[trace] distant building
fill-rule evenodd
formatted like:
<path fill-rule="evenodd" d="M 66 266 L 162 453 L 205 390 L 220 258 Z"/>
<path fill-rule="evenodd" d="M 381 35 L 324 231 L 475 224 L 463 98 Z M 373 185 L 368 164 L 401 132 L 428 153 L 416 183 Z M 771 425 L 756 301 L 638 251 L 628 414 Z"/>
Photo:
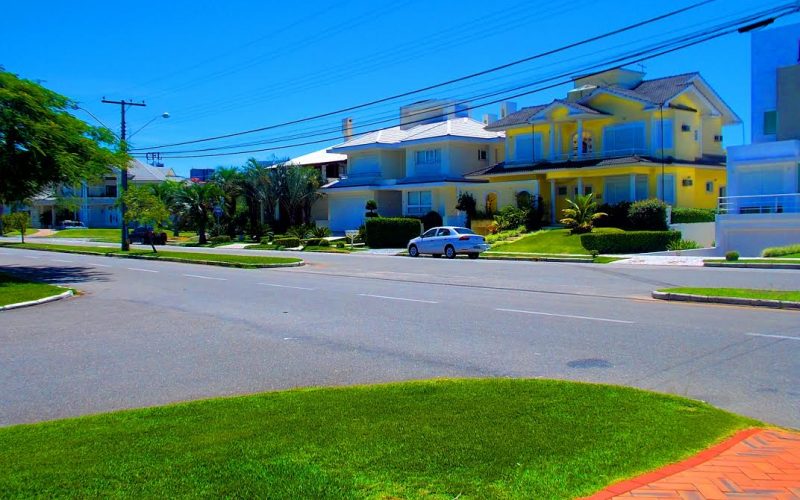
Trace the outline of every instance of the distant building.
<path fill-rule="evenodd" d="M 757 255 L 766 247 L 800 243 L 800 122 L 800 24 L 754 32 L 752 38 L 752 144 L 728 148 L 728 195 L 720 199 L 720 214 L 717 218 L 716 243 L 722 251 L 737 250 L 743 255 Z"/>
<path fill-rule="evenodd" d="M 194 168 L 190 170 L 190 180 L 194 182 L 208 182 L 213 176 L 215 169 L 211 168 Z"/>

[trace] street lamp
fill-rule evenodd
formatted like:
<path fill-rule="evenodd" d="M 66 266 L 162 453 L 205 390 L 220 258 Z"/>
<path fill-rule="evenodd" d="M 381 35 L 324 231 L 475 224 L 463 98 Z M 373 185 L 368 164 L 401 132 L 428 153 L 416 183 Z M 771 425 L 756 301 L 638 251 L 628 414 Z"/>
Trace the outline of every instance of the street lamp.
<path fill-rule="evenodd" d="M 155 116 L 141 127 L 134 132 L 129 135 L 128 138 L 129 139 L 131 138 L 139 132 L 155 121 L 159 118 L 167 119 L 171 115 L 167 112 L 165 112 L 160 115 Z"/>

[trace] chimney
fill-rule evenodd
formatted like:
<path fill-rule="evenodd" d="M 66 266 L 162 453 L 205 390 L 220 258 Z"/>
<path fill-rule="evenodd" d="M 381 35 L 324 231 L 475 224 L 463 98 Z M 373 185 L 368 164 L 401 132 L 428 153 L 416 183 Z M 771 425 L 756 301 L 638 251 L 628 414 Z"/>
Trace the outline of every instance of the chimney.
<path fill-rule="evenodd" d="M 350 117 L 342 119 L 342 133 L 345 141 L 349 141 L 353 136 L 353 119 Z"/>
<path fill-rule="evenodd" d="M 482 121 L 485 126 L 487 126 L 492 123 L 498 120 L 498 118 L 496 114 L 485 114 Z"/>
<path fill-rule="evenodd" d="M 500 118 L 502 119 L 511 114 L 515 113 L 517 110 L 517 106 L 516 102 L 510 101 L 506 101 L 501 103 L 500 114 Z"/>

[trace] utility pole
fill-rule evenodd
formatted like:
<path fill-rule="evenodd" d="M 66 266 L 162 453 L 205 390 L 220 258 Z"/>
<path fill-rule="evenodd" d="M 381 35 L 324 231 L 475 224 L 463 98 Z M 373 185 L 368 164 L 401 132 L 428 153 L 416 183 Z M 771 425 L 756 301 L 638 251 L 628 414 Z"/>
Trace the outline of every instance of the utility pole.
<path fill-rule="evenodd" d="M 145 101 L 139 102 L 127 101 L 123 99 L 119 101 L 108 100 L 103 96 L 102 103 L 119 105 L 121 112 L 121 121 L 120 146 L 123 152 L 127 153 L 126 132 L 126 106 L 133 106 L 146 107 Z M 124 202 L 120 202 L 121 228 L 121 251 L 129 251 L 127 222 L 125 221 L 126 209 Z M 118 196 L 121 198 L 127 190 L 128 186 L 127 164 L 126 168 L 121 170 L 120 189 Z"/>

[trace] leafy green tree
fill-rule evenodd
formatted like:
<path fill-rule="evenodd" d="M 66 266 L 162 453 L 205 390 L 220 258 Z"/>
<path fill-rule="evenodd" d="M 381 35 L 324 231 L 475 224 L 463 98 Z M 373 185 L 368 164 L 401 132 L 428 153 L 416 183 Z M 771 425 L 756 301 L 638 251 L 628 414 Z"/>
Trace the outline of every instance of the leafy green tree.
<path fill-rule="evenodd" d="M 118 205 L 122 203 L 126 204 L 125 220 L 128 224 L 135 221 L 141 224 L 153 226 L 156 230 L 164 225 L 169 218 L 170 213 L 164 202 L 155 195 L 152 190 L 146 186 L 138 186 L 134 185 L 129 187 L 121 197 L 117 201 Z M 151 246 L 154 253 L 157 253 L 154 239 L 151 239 Z"/>
<path fill-rule="evenodd" d="M 595 220 L 608 215 L 602 212 L 597 212 L 597 204 L 594 200 L 594 195 L 591 193 L 587 195 L 576 195 L 574 200 L 567 199 L 569 207 L 562 210 L 564 217 L 559 221 L 571 229 L 571 233 L 578 234 L 591 232 Z"/>
<path fill-rule="evenodd" d="M 177 204 L 179 212 L 197 231 L 199 235 L 199 244 L 207 244 L 206 229 L 215 205 L 218 203 L 223 194 L 218 185 L 212 182 L 205 183 L 194 183 L 183 186 L 177 196 Z"/>
<path fill-rule="evenodd" d="M 373 199 L 368 199 L 365 204 L 365 210 L 367 210 L 366 217 L 377 217 L 378 215 L 377 211 L 378 207 L 377 201 Z"/>
<path fill-rule="evenodd" d="M 2 221 L 4 230 L 16 230 L 20 232 L 21 242 L 25 243 L 25 233 L 30 223 L 30 215 L 26 212 L 15 212 L 3 216 Z"/>
<path fill-rule="evenodd" d="M 213 175 L 212 180 L 222 191 L 223 195 L 223 205 L 222 203 L 225 230 L 226 234 L 232 238 L 236 236 L 237 230 L 237 201 L 245 192 L 244 188 L 245 180 L 241 171 L 236 167 L 218 167 Z"/>
<path fill-rule="evenodd" d="M 170 213 L 170 217 L 172 224 L 173 235 L 177 237 L 179 234 L 181 223 L 181 216 L 178 203 L 178 196 L 181 190 L 182 186 L 179 182 L 169 181 L 160 183 L 150 184 L 149 187 L 152 192 L 164 205 Z"/>
<path fill-rule="evenodd" d="M 113 133 L 107 129 L 91 126 L 69 113 L 76 105 L 73 101 L 33 82 L 19 77 L 0 68 L 0 180 L 0 203 L 19 201 L 35 196 L 48 186 L 61 183 L 74 184 L 82 180 L 99 178 L 115 166 L 122 168 L 128 163 L 125 153 L 113 152 L 110 148 L 116 145 Z"/>

